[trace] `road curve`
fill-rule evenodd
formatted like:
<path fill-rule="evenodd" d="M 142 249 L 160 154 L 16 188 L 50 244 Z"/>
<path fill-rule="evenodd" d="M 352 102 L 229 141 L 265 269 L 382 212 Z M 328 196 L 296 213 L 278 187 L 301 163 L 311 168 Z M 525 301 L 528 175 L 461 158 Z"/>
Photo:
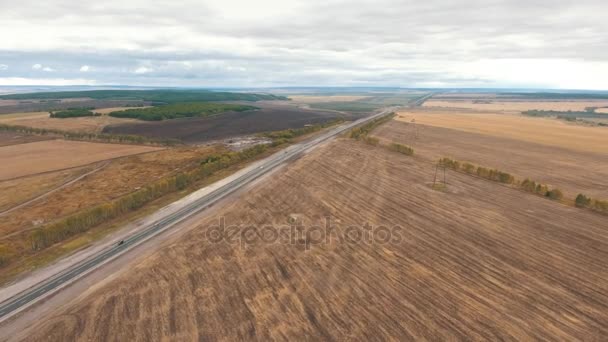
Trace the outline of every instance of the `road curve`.
<path fill-rule="evenodd" d="M 72 266 L 0 303 L 0 322 L 4 321 L 49 295 L 57 291 L 89 273 L 104 264 L 175 225 L 177 223 L 210 206 L 289 160 L 294 158 L 343 132 L 368 121 L 390 113 L 395 108 L 388 108 L 378 113 L 335 128 L 307 142 L 300 143 L 278 152 L 264 160 L 263 164 L 201 197 L 189 203 L 183 207 L 157 220 L 130 236 L 124 239 L 122 243 L 110 246 Z"/>

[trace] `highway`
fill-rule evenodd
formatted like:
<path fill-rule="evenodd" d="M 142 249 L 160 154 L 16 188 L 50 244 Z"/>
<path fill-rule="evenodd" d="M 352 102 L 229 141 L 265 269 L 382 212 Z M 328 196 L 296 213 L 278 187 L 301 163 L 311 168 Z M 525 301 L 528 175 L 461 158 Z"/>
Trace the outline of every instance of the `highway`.
<path fill-rule="evenodd" d="M 309 141 L 293 145 L 263 160 L 262 164 L 214 190 L 187 204 L 181 208 L 167 215 L 144 227 L 136 233 L 124 239 L 121 243 L 112 245 L 72 266 L 0 303 L 0 322 L 5 320 L 89 273 L 104 264 L 114 259 L 155 236 L 165 231 L 178 223 L 207 208 L 232 193 L 245 186 L 284 163 L 294 158 L 343 132 L 368 121 L 387 114 L 396 108 L 388 108 L 378 113 L 332 129 Z"/>

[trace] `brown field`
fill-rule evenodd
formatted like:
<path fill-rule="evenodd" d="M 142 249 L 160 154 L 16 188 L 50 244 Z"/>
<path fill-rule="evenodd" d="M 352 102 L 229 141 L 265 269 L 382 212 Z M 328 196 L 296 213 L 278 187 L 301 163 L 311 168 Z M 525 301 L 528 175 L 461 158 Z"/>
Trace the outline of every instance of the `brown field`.
<path fill-rule="evenodd" d="M 449 172 L 449 186 L 444 192 L 429 189 L 433 168 L 425 162 L 349 140 L 340 140 L 317 150 L 280 171 L 145 259 L 138 260 L 34 325 L 27 341 L 72 340 L 451 340 L 599 340 L 608 335 L 608 232 L 605 228 L 606 217 L 567 206 L 466 175 Z M 301 219 L 304 227 L 322 223 L 328 214 L 333 219 L 333 238 L 325 243 L 307 244 L 304 238 L 288 243 L 269 243 L 249 234 L 249 243 L 211 243 L 205 235 L 224 216 L 227 225 L 257 225 L 285 226 L 289 216 Z M 390 243 L 338 240 L 346 235 L 346 226 L 368 224 L 400 227 Z M 304 235 L 312 230 L 303 228 Z"/>
<path fill-rule="evenodd" d="M 0 182 L 0 192 L 10 194 L 18 194 L 18 197 L 4 200 L 0 202 L 6 210 L 54 188 L 69 180 L 92 170 L 95 172 L 39 200 L 0 216 L 0 245 L 8 246 L 18 257 L 11 265 L 0 270 L 0 279 L 20 266 L 20 259 L 33 253 L 28 246 L 27 233 L 33 228 L 62 218 L 84 209 L 116 199 L 158 179 L 195 166 L 210 153 L 217 152 L 220 147 L 208 146 L 193 148 L 174 148 L 90 164 L 84 167 L 61 171 L 51 172 Z"/>
<path fill-rule="evenodd" d="M 0 196 L 0 214 L 9 209 L 32 198 L 47 192 L 76 177 L 81 174 L 85 173 L 93 167 L 89 165 L 84 167 L 75 168 L 54 172 L 44 173 L 37 175 L 22 177 L 4 181 L 0 181 L 0 192 L 3 196 Z"/>
<path fill-rule="evenodd" d="M 340 118 L 352 119 L 352 116 L 321 110 L 309 110 L 298 108 L 292 104 L 268 102 L 256 102 L 255 106 L 262 109 L 252 111 L 238 112 L 227 112 L 220 115 L 158 121 L 140 121 L 111 125 L 104 128 L 103 133 L 116 134 L 139 135 L 159 139 L 169 138 L 195 144 L 239 136 L 250 135 L 257 133 L 303 127 L 310 124 L 320 124 Z"/>
<path fill-rule="evenodd" d="M 577 151 L 561 147 L 541 144 L 514 139 L 470 132 L 454 129 L 416 124 L 394 120 L 374 130 L 373 135 L 386 143 L 393 142 L 411 146 L 415 149 L 416 155 L 430 162 L 434 162 L 443 157 L 447 157 L 487 167 L 495 168 L 512 174 L 521 180 L 528 178 L 557 187 L 563 191 L 566 196 L 573 200 L 579 192 L 598 198 L 608 198 L 608 154 Z"/>
<path fill-rule="evenodd" d="M 138 100 L 98 100 L 86 98 L 74 98 L 72 99 L 28 100 L 0 100 L 0 114 L 5 114 L 27 112 L 37 112 L 44 111 L 65 109 L 73 107 L 111 108 L 132 106 L 147 105 L 150 103 Z"/>
<path fill-rule="evenodd" d="M 19 125 L 37 128 L 52 129 L 92 133 L 101 133 L 104 127 L 108 125 L 134 122 L 134 119 L 116 118 L 105 115 L 94 117 L 87 117 L 65 118 L 60 119 L 54 118 L 50 118 L 48 112 L 35 112 L 33 113 L 17 113 L 0 115 L 0 123 L 11 125 Z M 100 112 L 105 111 L 105 109 L 99 109 L 95 112 Z M 114 110 L 125 107 L 110 108 Z"/>
<path fill-rule="evenodd" d="M 0 167 L 0 180 L 3 180 L 57 170 L 70 168 L 108 159 L 134 154 L 156 151 L 162 148 L 145 146 L 110 144 L 57 140 L 48 140 L 23 144 L 0 147 L 0 159 L 2 163 Z"/>
<path fill-rule="evenodd" d="M 602 108 L 598 108 L 594 111 L 597 113 L 604 113 L 608 114 L 608 107 L 604 107 Z"/>
<path fill-rule="evenodd" d="M 461 114 L 448 111 L 438 112 L 412 111 L 398 112 L 397 120 L 408 122 L 415 118 L 416 123 L 432 126 L 442 127 L 475 133 L 479 133 L 499 137 L 525 141 L 559 147 L 584 152 L 590 152 L 608 154 L 608 131 L 603 127 L 589 127 L 570 124 L 563 121 L 546 118 L 534 118 L 515 115 L 487 114 L 478 113 L 472 114 Z"/>
<path fill-rule="evenodd" d="M 355 101 L 365 99 L 372 96 L 362 96 L 340 95 L 321 96 L 305 95 L 293 95 L 288 97 L 295 102 L 304 103 L 311 103 L 330 102 L 334 102 Z"/>
<path fill-rule="evenodd" d="M 592 100 L 575 101 L 559 100 L 552 101 L 546 100 L 533 101 L 533 100 L 515 100 L 509 101 L 487 99 L 491 103 L 476 103 L 472 100 L 437 100 L 431 99 L 425 102 L 423 107 L 465 108 L 480 111 L 519 112 L 533 109 L 542 110 L 569 111 L 567 110 L 578 111 L 583 111 L 588 107 L 595 107 L 608 106 L 608 101 L 604 100 L 600 100 L 596 101 Z M 481 102 L 486 99 L 480 99 Z"/>
<path fill-rule="evenodd" d="M 4 146 L 20 144 L 32 142 L 39 141 L 49 140 L 50 138 L 42 136 L 27 135 L 25 134 L 13 132 L 4 131 L 0 131 L 0 147 Z"/>

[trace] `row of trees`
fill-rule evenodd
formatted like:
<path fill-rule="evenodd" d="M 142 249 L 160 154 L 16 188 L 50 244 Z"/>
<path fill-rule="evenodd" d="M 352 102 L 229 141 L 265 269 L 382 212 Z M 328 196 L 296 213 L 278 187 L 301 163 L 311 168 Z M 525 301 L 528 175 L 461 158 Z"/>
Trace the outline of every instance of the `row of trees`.
<path fill-rule="evenodd" d="M 207 177 L 220 170 L 260 155 L 268 150 L 269 145 L 257 145 L 242 151 L 211 155 L 204 159 L 196 169 L 161 179 L 143 188 L 110 202 L 86 209 L 49 225 L 35 230 L 30 233 L 29 239 L 32 250 L 38 251 L 47 248 L 52 245 L 84 232 L 108 220 L 113 219 L 140 208 L 146 204 L 167 194 L 185 189 L 190 185 Z"/>
<path fill-rule="evenodd" d="M 600 212 L 604 213 L 608 213 L 608 201 L 604 200 L 600 200 L 594 199 L 583 194 L 578 194 L 575 200 L 575 206 L 583 208 L 588 208 Z"/>
<path fill-rule="evenodd" d="M 511 174 L 496 169 L 492 169 L 479 166 L 466 162 L 462 162 L 444 157 L 439 160 L 439 165 L 458 171 L 464 172 L 468 174 L 476 175 L 482 178 L 502 183 L 516 186 L 525 191 L 546 197 L 553 200 L 561 200 L 563 197 L 563 193 L 558 188 L 549 188 L 549 186 L 527 179 L 523 181 L 519 181 Z"/>
<path fill-rule="evenodd" d="M 391 150 L 400 153 L 410 156 L 414 154 L 414 150 L 411 147 L 396 143 L 392 143 L 388 146 L 389 150 Z"/>
<path fill-rule="evenodd" d="M 0 131 L 18 132 L 19 133 L 48 136 L 54 136 L 61 137 L 68 140 L 77 140 L 92 141 L 116 143 L 139 144 L 173 146 L 181 144 L 180 141 L 173 139 L 164 139 L 160 140 L 134 135 L 122 135 L 79 132 L 66 131 L 55 129 L 37 128 L 25 126 L 15 125 L 0 124 Z"/>
<path fill-rule="evenodd" d="M 84 117 L 97 116 L 101 116 L 101 114 L 91 111 L 92 108 L 70 108 L 70 109 L 59 111 L 50 111 L 50 118 L 65 118 Z"/>
<path fill-rule="evenodd" d="M 136 108 L 112 112 L 108 115 L 115 117 L 126 118 L 133 118 L 148 121 L 158 121 L 170 119 L 189 117 L 202 117 L 222 113 L 228 111 L 244 111 L 258 109 L 257 107 L 246 105 L 227 104 L 206 102 L 186 102 L 182 103 L 178 103 L 145 108 Z"/>
<path fill-rule="evenodd" d="M 380 125 L 387 122 L 392 119 L 395 115 L 395 113 L 391 113 L 389 114 L 375 119 L 361 126 L 353 128 L 350 132 L 349 135 L 350 138 L 359 139 L 366 137 L 371 131 Z"/>
<path fill-rule="evenodd" d="M 262 133 L 259 135 L 273 140 L 272 146 L 278 146 L 287 143 L 291 142 L 291 140 L 297 137 L 316 132 L 322 129 L 336 125 L 345 122 L 341 119 L 336 119 L 324 123 L 304 126 L 305 127 L 275 131 Z"/>

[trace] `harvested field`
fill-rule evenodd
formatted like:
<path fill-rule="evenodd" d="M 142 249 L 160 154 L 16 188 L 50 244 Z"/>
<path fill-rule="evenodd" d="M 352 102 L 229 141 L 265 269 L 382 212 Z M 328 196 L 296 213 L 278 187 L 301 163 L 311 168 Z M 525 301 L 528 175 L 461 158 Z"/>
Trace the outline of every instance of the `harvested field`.
<path fill-rule="evenodd" d="M 404 111 L 399 113 L 397 119 L 408 123 L 413 119 L 420 124 L 448 128 L 475 133 L 479 133 L 493 136 L 525 141 L 584 152 L 607 154 L 608 138 L 608 131 L 603 127 L 588 127 L 570 124 L 563 121 L 546 118 L 533 118 L 516 115 L 484 114 L 479 113 L 471 114 L 464 114 L 449 112 Z"/>
<path fill-rule="evenodd" d="M 83 167 L 70 169 L 61 171 L 46 173 L 4 181 L 0 181 L 0 192 L 3 196 L 0 196 L 0 214 L 6 210 L 55 188 L 65 182 L 78 176 L 88 171 L 93 166 L 85 166 Z"/>
<path fill-rule="evenodd" d="M 47 173 L 0 182 L 0 190 L 12 193 L 20 192 L 20 199 L 11 201 L 6 205 L 12 207 L 56 186 L 62 182 L 93 170 L 96 171 L 58 191 L 50 194 L 44 198 L 0 216 L 0 245 L 8 246 L 18 257 L 10 267 L 20 267 L 19 259 L 33 253 L 27 239 L 29 230 L 41 225 L 49 223 L 90 207 L 107 202 L 132 192 L 160 178 L 197 166 L 204 157 L 219 151 L 222 147 L 207 146 L 195 148 L 173 148 L 149 153 L 134 155 L 108 161 L 104 161 L 73 169 Z M 13 270 L 5 267 L 0 271 L 0 279 Z"/>
<path fill-rule="evenodd" d="M 604 100 L 583 100 L 579 101 L 569 100 L 540 100 L 536 101 L 532 100 L 515 100 L 509 101 L 488 99 L 488 100 L 481 99 L 477 100 L 442 100 L 430 99 L 424 103 L 423 107 L 436 107 L 459 108 L 463 108 L 481 111 L 520 112 L 528 110 L 545 110 L 566 111 L 570 110 L 575 111 L 583 111 L 589 107 L 597 107 L 608 106 L 608 101 Z"/>
<path fill-rule="evenodd" d="M 104 127 L 111 124 L 117 124 L 134 122 L 137 121 L 133 119 L 117 118 L 105 115 L 93 117 L 55 118 L 50 118 L 48 112 L 35 112 L 33 113 L 17 113 L 0 115 L 0 123 L 11 125 L 18 125 L 31 127 L 35 128 L 54 129 L 69 131 L 93 133 L 101 133 Z M 105 111 L 101 109 L 94 112 Z M 111 108 L 115 110 L 118 108 Z"/>
<path fill-rule="evenodd" d="M 313 95 L 294 95 L 288 97 L 295 102 L 304 103 L 308 103 L 333 102 L 337 102 L 354 101 L 366 99 L 371 96 L 339 95 L 317 96 Z"/>
<path fill-rule="evenodd" d="M 139 135 L 154 138 L 166 138 L 179 139 L 188 143 L 197 143 L 256 133 L 302 127 L 308 124 L 317 124 L 329 121 L 341 116 L 333 112 L 299 109 L 291 105 L 273 105 L 261 103 L 254 104 L 259 107 L 264 107 L 260 110 L 241 112 L 227 112 L 215 116 L 200 118 L 176 119 L 159 122 L 140 122 L 107 126 L 103 131 L 105 133 Z"/>
<path fill-rule="evenodd" d="M 2 163 L 0 167 L 0 181 L 40 173 L 75 167 L 103 160 L 135 154 L 160 150 L 161 148 L 156 147 L 129 145 L 111 144 L 58 140 L 50 140 L 24 144 L 5 146 L 0 147 L 0 159 Z"/>
<path fill-rule="evenodd" d="M 604 227 L 606 218 L 588 211 L 572 208 L 473 177 L 450 172 L 449 186 L 445 192 L 430 190 L 433 169 L 427 163 L 357 142 L 342 140 L 317 150 L 279 172 L 146 259 L 135 261 L 119 274 L 101 283 L 37 324 L 30 331 L 29 341 L 68 340 L 353 340 L 599 340 L 608 334 L 608 232 Z M 328 214 L 333 218 L 334 237 L 325 243 L 307 244 L 304 238 L 289 243 L 270 243 L 254 237 L 247 243 L 213 243 L 206 238 L 208 230 L 223 216 L 227 225 L 256 225 L 284 226 L 289 216 L 302 219 L 304 234 L 312 232 L 310 224 L 321 224 Z M 368 223 L 374 227 L 400 225 L 390 243 L 338 240 L 346 235 L 347 226 Z"/>
<path fill-rule="evenodd" d="M 598 108 L 594 111 L 597 113 L 604 113 L 608 114 L 608 107 L 604 107 L 602 108 Z"/>
<path fill-rule="evenodd" d="M 385 142 L 393 142 L 411 146 L 415 149 L 416 155 L 431 162 L 436 162 L 439 158 L 446 157 L 508 172 L 520 179 L 528 178 L 558 187 L 570 198 L 575 198 L 578 193 L 584 193 L 597 198 L 608 198 L 608 153 L 600 153 L 577 151 L 561 147 L 539 144 L 515 139 L 482 134 L 441 127 L 436 127 L 393 120 L 373 131 L 373 136 Z"/>
<path fill-rule="evenodd" d="M 51 138 L 40 136 L 29 135 L 21 133 L 2 131 L 0 134 L 0 147 L 4 146 L 20 144 L 39 141 L 49 140 Z"/>

